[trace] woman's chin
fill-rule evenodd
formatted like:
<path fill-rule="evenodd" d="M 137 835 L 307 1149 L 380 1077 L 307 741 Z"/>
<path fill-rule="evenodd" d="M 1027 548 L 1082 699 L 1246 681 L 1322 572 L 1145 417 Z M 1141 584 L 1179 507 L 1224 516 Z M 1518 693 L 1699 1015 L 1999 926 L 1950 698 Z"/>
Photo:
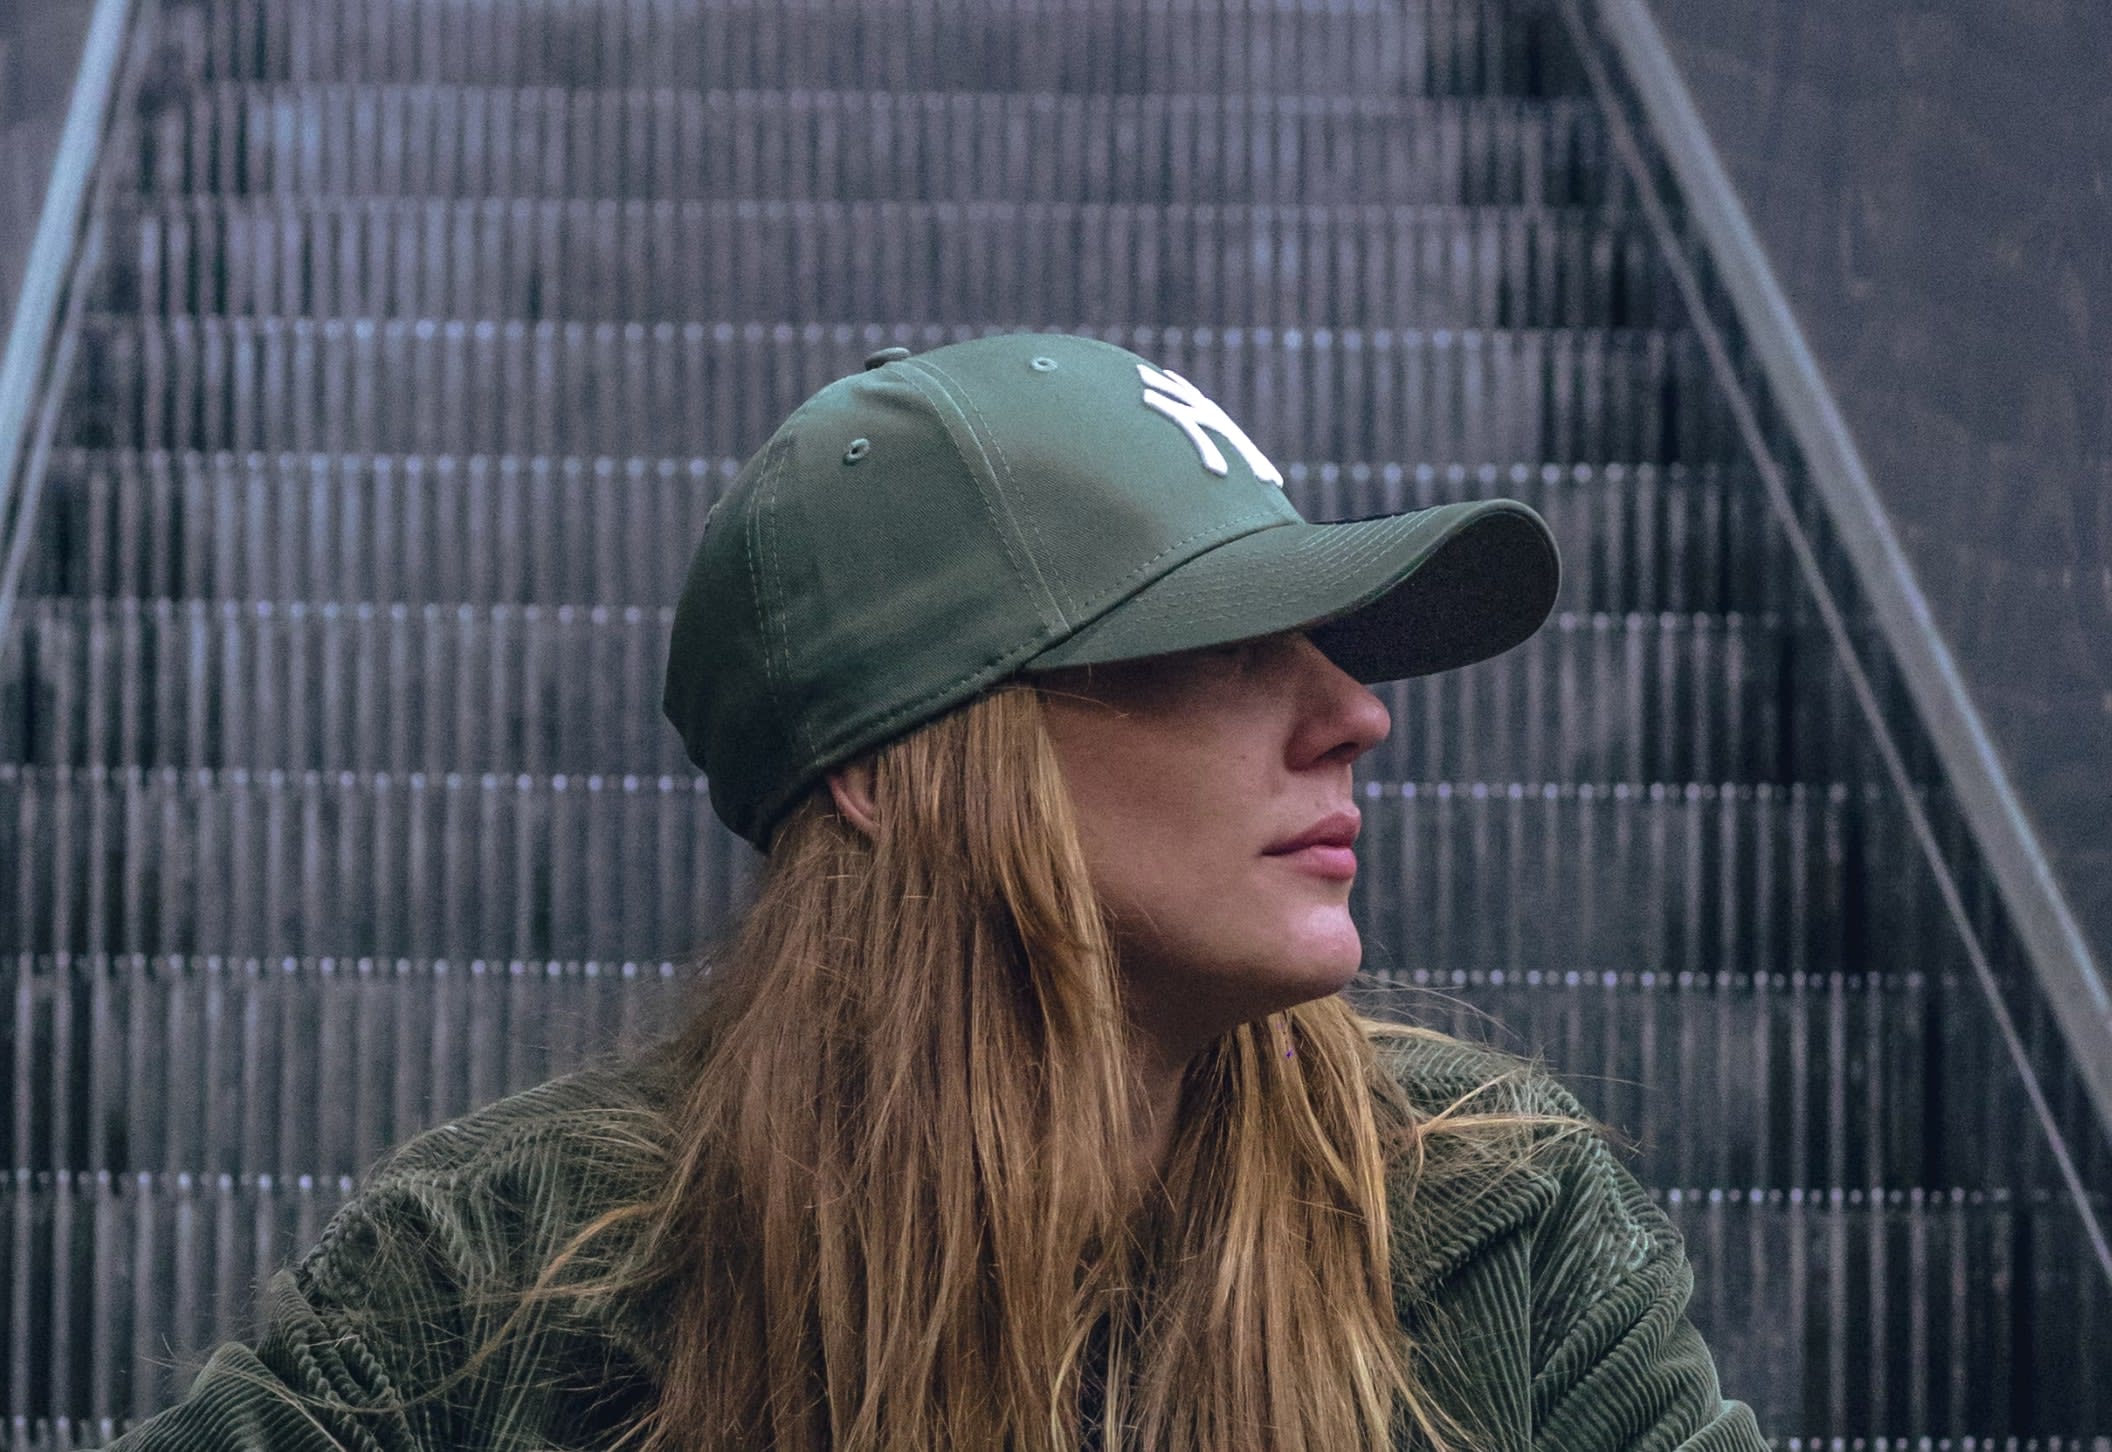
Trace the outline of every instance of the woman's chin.
<path fill-rule="evenodd" d="M 1362 944 L 1357 928 L 1345 909 L 1306 915 L 1288 936 L 1279 958 L 1284 974 L 1313 989 L 1309 996 L 1323 996 L 1340 990 L 1354 978 L 1362 960 Z"/>

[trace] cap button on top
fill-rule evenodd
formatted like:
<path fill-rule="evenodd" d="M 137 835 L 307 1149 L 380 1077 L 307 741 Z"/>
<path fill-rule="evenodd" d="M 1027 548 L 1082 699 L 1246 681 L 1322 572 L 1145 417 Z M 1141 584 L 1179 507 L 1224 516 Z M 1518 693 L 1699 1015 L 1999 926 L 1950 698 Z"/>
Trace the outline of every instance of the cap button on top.
<path fill-rule="evenodd" d="M 890 346 L 876 351 L 867 356 L 864 362 L 864 369 L 869 370 L 877 369 L 889 363 L 908 359 L 911 355 L 911 350 L 902 346 Z"/>

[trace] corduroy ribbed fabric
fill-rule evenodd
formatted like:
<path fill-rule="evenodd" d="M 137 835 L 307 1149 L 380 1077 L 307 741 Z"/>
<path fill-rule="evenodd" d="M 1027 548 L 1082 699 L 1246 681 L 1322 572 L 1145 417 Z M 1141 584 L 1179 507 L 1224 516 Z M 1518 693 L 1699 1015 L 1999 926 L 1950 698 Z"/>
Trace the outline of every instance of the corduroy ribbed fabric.
<path fill-rule="evenodd" d="M 415 1137 L 379 1159 L 310 1249 L 268 1281 L 262 1337 L 218 1346 L 181 1400 L 110 1444 L 114 1452 L 291 1452 L 604 1447 L 651 1398 L 662 1363 L 666 1319 L 651 1295 L 551 1312 L 450 1393 L 404 1410 L 401 1398 L 431 1386 L 476 1346 L 570 1233 L 607 1208 L 648 1191 L 656 1165 L 591 1133 L 611 1109 L 649 1121 L 674 1087 L 632 1066 L 600 1063 L 513 1095 Z M 1685 1313 L 1694 1282 L 1679 1233 L 1598 1135 L 1557 1143 L 1533 1167 L 1469 1197 L 1449 1187 L 1436 1152 L 1411 1203 L 1393 1186 L 1395 1289 L 1404 1324 L 1460 1349 L 1461 1373 L 1426 1368 L 1433 1392 L 1499 1452 L 1671 1452 L 1756 1452 L 1768 1446 L 1747 1403 L 1722 1398 L 1712 1355 Z M 1472 1045 L 1388 1044 L 1384 1057 L 1418 1105 L 1433 1112 L 1518 1061 Z M 1581 1104 L 1549 1076 L 1536 1072 L 1509 1104 L 1580 1115 Z M 300 1409 L 299 1393 L 375 1409 L 366 1415 Z"/>

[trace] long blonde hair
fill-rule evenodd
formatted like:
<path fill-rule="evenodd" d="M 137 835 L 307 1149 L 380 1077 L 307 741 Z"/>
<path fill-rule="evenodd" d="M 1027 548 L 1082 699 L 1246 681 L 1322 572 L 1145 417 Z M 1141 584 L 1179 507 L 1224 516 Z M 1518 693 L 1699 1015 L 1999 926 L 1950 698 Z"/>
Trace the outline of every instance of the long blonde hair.
<path fill-rule="evenodd" d="M 590 1221 L 547 1266 L 516 1307 L 654 1282 L 669 1345 L 657 1396 L 624 1438 L 650 1452 L 703 1449 L 1069 1449 L 1079 1445 L 1081 1387 L 1096 1330 L 1105 1343 L 1105 1446 L 1154 1449 L 1384 1449 L 1410 1436 L 1441 1452 L 1475 1446 L 1473 1429 L 1429 1392 L 1424 1369 L 1448 1349 L 1404 1323 L 1391 1258 L 1415 1227 L 1392 1223 L 1388 1178 L 1415 1191 L 1442 1141 L 1444 1173 L 1492 1184 L 1547 1139 L 1596 1122 L 1524 1113 L 1513 1100 L 1478 1114 L 1464 1096 L 1435 1114 L 1412 1103 L 1379 1054 L 1386 1041 L 1447 1036 L 1358 1014 L 1338 995 L 1227 1032 L 1187 1068 L 1179 1124 L 1162 1184 L 1136 1155 L 1141 1107 L 1117 966 L 1035 690 L 1013 683 L 934 720 L 873 754 L 879 833 L 871 839 L 838 815 L 823 783 L 777 829 L 752 907 L 715 954 L 680 1027 L 648 1051 L 676 1087 L 664 1109 L 663 1169 L 649 1189 Z M 593 1241 L 624 1227 L 645 1249 L 624 1271 L 578 1281 Z M 511 1318 L 457 1374 L 480 1365 L 515 1322 Z"/>

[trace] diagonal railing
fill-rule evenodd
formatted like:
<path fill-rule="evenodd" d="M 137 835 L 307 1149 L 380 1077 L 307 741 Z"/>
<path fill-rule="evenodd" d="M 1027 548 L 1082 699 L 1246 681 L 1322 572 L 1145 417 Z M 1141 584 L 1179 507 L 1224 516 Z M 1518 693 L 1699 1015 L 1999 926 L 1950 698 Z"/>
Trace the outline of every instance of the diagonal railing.
<path fill-rule="evenodd" d="M 81 59 L 54 157 L 49 184 L 24 269 L 23 284 L 0 361 L 0 646 L 6 642 L 29 553 L 48 457 L 71 374 L 88 280 L 95 277 L 103 246 L 101 195 L 108 185 L 104 160 L 112 127 L 128 118 L 151 47 L 157 0 L 96 0 L 82 48 Z"/>
<path fill-rule="evenodd" d="M 1898 802 L 1923 855 L 2099 1270 L 2112 1285 L 2112 1225 L 2079 1163 L 2093 1130 L 2112 1138 L 2112 994 L 2075 921 L 1917 585 L 1844 421 L 1644 0 L 1557 0 L 1590 84 L 1606 113 L 1612 150 L 1634 184 L 1638 200 L 1807 586 Z M 1987 925 L 1968 907 L 1966 876 L 1992 874 L 2034 981 L 2004 991 Z M 2051 1065 L 2028 1045 L 2010 999 L 2018 991 L 2038 996 L 2061 1031 L 2071 1062 Z M 1860 644 L 1840 594 L 1851 585 L 1830 575 L 1821 556 L 1853 562 L 1853 589 L 1882 631 L 1879 659 L 1866 635 Z M 1943 771 L 1936 803 L 1910 767 L 1903 730 L 1922 730 Z M 2061 1116 L 2045 1080 L 2072 1072 L 2095 1116 Z M 1931 813 L 1931 805 L 1961 814 L 1971 825 L 1966 859 Z M 1785 436 L 1821 512 L 1792 496 Z M 1764 395 L 1735 361 L 1741 350 L 1757 359 Z M 1706 249 L 1707 277 L 1697 265 L 1696 249 Z"/>

